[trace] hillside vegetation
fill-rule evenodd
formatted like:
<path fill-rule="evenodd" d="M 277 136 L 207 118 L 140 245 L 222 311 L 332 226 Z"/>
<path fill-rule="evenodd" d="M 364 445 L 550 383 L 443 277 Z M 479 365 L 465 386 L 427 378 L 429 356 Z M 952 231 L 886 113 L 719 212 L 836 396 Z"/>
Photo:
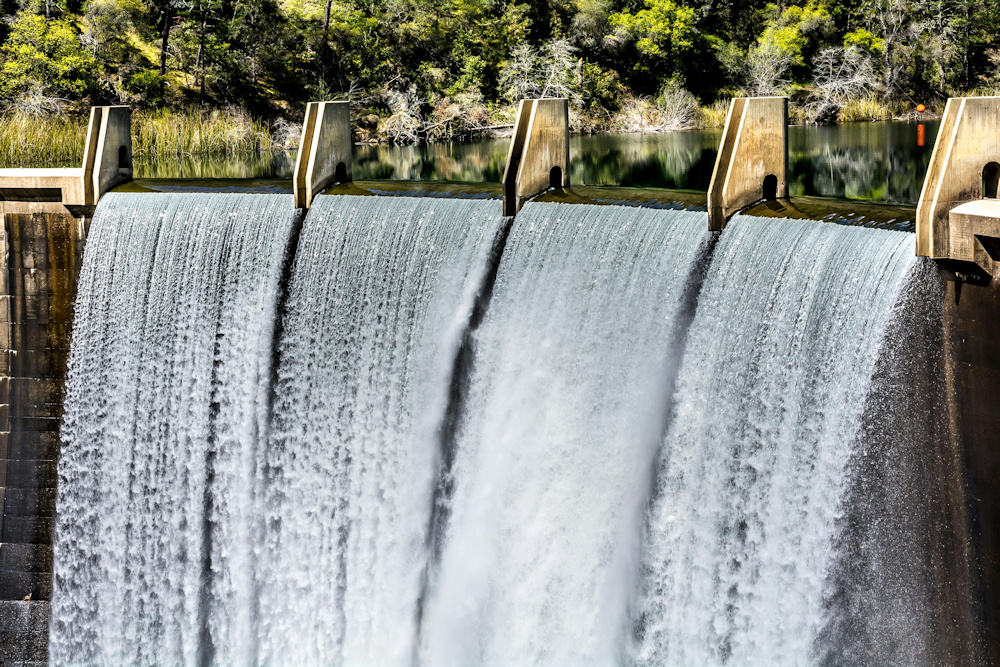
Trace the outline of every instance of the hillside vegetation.
<path fill-rule="evenodd" d="M 79 121 L 51 121 L 64 114 L 80 114 L 91 104 L 129 104 L 141 113 L 138 143 L 141 151 L 265 150 L 292 142 L 306 100 L 350 99 L 358 139 L 400 142 L 474 137 L 502 130 L 513 121 L 513 103 L 527 96 L 564 96 L 570 100 L 574 131 L 664 131 L 722 125 L 728 96 L 789 94 L 795 123 L 908 117 L 921 102 L 933 113 L 949 95 L 996 91 L 1000 81 L 1000 4 L 983 0 L 807 0 L 779 5 L 760 0 L 291 0 L 0 0 L 0 104 L 5 110 L 0 136 L 24 134 L 42 122 L 73 132 Z M 9 155 L 17 154 L 17 146 L 0 147 Z"/>

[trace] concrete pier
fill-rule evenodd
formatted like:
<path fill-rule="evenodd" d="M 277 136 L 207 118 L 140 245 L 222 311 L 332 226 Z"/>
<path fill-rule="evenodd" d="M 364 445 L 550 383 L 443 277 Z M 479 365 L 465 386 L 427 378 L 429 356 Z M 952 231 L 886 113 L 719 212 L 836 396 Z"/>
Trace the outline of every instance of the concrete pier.
<path fill-rule="evenodd" d="M 327 102 L 308 103 L 293 176 L 293 189 L 296 208 L 308 209 L 314 197 L 332 184 L 352 181 L 351 153 L 352 149 L 350 122 L 350 102 Z"/>
<path fill-rule="evenodd" d="M 917 211 L 917 255 L 973 264 L 994 275 L 997 250 L 1000 245 L 1000 231 L 996 223 L 998 209 L 994 203 L 979 200 L 996 200 L 1000 166 L 1000 97 L 951 98 L 947 104 L 919 200 Z"/>
<path fill-rule="evenodd" d="M 763 200 L 788 197 L 787 167 L 788 161 L 788 126 L 787 97 L 743 98 L 732 99 L 709 189 L 709 227 L 711 231 L 722 231 L 727 221 L 739 210 Z"/>
<path fill-rule="evenodd" d="M 133 173 L 133 152 L 131 132 L 131 115 L 128 107 L 120 106 L 92 107 L 81 168 L 49 169 L 34 169 L 28 168 L 0 169 L 0 200 L 61 203 L 65 206 L 95 206 L 102 195 L 118 184 L 131 180 Z"/>
<path fill-rule="evenodd" d="M 503 215 L 514 216 L 521 208 L 526 200 L 552 187 L 563 188 L 569 184 L 568 100 L 560 98 L 544 98 L 540 99 L 525 99 L 520 102 L 503 178 Z"/>
<path fill-rule="evenodd" d="M 973 592 L 987 664 L 1000 663 L 1000 489 L 995 480 L 1000 467 L 1000 451 L 997 447 L 1000 419 L 996 396 L 1000 393 L 1000 301 L 1000 281 L 995 280 L 1000 269 L 1000 200 L 996 199 L 1000 170 L 1000 97 L 950 98 L 946 108 L 918 204 L 916 219 L 916 255 L 934 258 L 946 285 L 941 311 L 944 328 L 945 379 L 949 401 L 949 417 L 952 446 L 964 462 L 963 478 L 958 480 L 964 492 L 971 538 L 968 549 L 975 582 Z"/>

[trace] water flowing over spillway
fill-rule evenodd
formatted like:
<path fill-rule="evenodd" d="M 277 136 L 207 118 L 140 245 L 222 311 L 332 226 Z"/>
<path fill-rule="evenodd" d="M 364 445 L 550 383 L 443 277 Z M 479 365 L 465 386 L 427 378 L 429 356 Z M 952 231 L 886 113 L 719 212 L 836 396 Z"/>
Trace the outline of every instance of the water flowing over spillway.
<path fill-rule="evenodd" d="M 145 195 L 110 195 L 103 198 L 91 228 L 77 301 L 63 431 L 51 635 L 51 658 L 54 664 L 193 664 L 202 659 L 207 635 L 221 658 L 247 653 L 254 591 L 255 553 L 245 545 L 260 542 L 260 498 L 257 492 L 263 448 L 258 445 L 267 427 L 267 405 L 280 273 L 294 219 L 291 196 Z"/>
<path fill-rule="evenodd" d="M 275 526 L 266 546 L 267 569 L 262 594 L 261 661 L 301 664 L 409 664 L 414 656 L 418 606 L 427 565 L 427 542 L 441 449 L 439 432 L 445 418 L 452 371 L 479 292 L 506 228 L 498 202 L 334 197 L 320 197 L 304 226 L 293 271 L 282 340 L 270 462 L 269 521 Z"/>
<path fill-rule="evenodd" d="M 703 213 L 532 202 L 511 222 L 496 201 L 320 196 L 299 228 L 289 197 L 256 195 L 107 195 L 91 227 L 76 309 L 60 468 L 51 651 L 54 664 L 595 665 L 881 663 L 955 663 L 972 653 L 963 524 L 943 501 L 961 484 L 943 402 L 939 281 L 931 264 L 914 259 L 913 235 L 812 222 L 736 217 L 716 241 Z"/>
<path fill-rule="evenodd" d="M 867 448 L 861 421 L 880 353 L 898 342 L 885 339 L 902 288 L 913 289 L 915 279 L 930 280 L 926 271 L 917 271 L 911 235 L 808 222 L 736 218 L 723 233 L 701 295 L 678 380 L 673 420 L 659 456 L 655 496 L 649 514 L 637 605 L 637 633 L 630 655 L 637 664 L 795 664 L 827 657 L 839 662 L 841 646 L 822 645 L 821 636 L 837 609 L 828 578 L 841 555 L 837 552 L 852 474 L 864 475 L 868 462 L 852 470 L 852 459 Z M 900 619 L 870 618 L 886 635 L 909 639 L 923 603 L 915 586 L 905 603 L 914 613 Z M 903 646 L 896 655 L 879 654 L 876 661 L 932 660 L 917 646 Z M 890 595 L 891 569 L 874 573 L 874 595 Z M 905 441 L 883 455 L 905 458 Z M 862 654 L 855 659 L 869 661 L 875 653 Z"/>
<path fill-rule="evenodd" d="M 621 653 L 641 523 L 658 444 L 663 432 L 674 369 L 709 238 L 704 213 L 529 203 L 517 218 L 505 250 L 487 315 L 475 337 L 476 355 L 451 473 L 455 487 L 442 557 L 425 617 L 424 646 L 427 664 L 576 664 L 596 661 L 610 664 Z"/>

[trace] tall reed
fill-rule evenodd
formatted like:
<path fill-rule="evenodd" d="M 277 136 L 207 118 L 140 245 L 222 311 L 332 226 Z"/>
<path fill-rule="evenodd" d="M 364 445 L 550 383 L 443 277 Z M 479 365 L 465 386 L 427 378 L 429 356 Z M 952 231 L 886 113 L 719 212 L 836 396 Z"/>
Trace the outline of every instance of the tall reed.
<path fill-rule="evenodd" d="M 88 120 L 84 117 L 72 116 L 39 116 L 17 112 L 0 115 L 0 167 L 16 167 L 37 165 L 56 166 L 78 166 L 82 160 Z"/>
<path fill-rule="evenodd" d="M 170 110 L 138 111 L 133 114 L 133 148 L 136 156 L 144 160 L 199 154 L 232 155 L 239 154 L 266 154 L 275 150 L 270 129 L 265 121 L 252 118 L 247 112 L 239 109 L 212 109 L 187 108 L 179 111 Z M 37 166 L 76 166 L 82 161 L 88 117 L 72 115 L 40 116 L 18 112 L 0 113 L 0 167 Z"/>
<path fill-rule="evenodd" d="M 895 109 L 884 101 L 870 97 L 869 98 L 853 99 L 847 102 L 840 112 L 839 116 L 840 122 L 855 122 L 889 120 L 893 118 Z"/>
<path fill-rule="evenodd" d="M 272 151 L 272 138 L 269 126 L 266 122 L 251 117 L 247 112 L 240 109 L 230 108 L 205 110 L 192 107 L 178 111 L 162 110 L 136 113 L 133 126 L 133 141 L 136 154 L 147 159 L 196 154 L 231 154 L 266 153 Z"/>

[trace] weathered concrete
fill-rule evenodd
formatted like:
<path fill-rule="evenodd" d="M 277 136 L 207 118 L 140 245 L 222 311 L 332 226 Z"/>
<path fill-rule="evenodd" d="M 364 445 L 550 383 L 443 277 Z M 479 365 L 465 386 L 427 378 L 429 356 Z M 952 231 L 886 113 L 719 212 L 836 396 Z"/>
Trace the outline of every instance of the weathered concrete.
<path fill-rule="evenodd" d="M 296 208 L 308 209 L 315 195 L 337 182 L 348 182 L 352 180 L 351 153 L 350 102 L 310 102 L 307 107 L 293 178 L 294 199 Z"/>
<path fill-rule="evenodd" d="M 552 187 L 566 187 L 569 180 L 568 101 L 561 98 L 523 99 L 519 105 L 514 131 L 511 141 L 503 179 L 504 202 L 503 207 L 504 215 L 513 216 L 520 210 L 526 200 Z"/>
<path fill-rule="evenodd" d="M 92 107 L 90 126 L 83 164 L 84 177 L 90 180 L 89 199 L 84 203 L 95 206 L 101 196 L 116 185 L 131 180 L 133 173 L 133 152 L 130 109 L 125 106 Z"/>
<path fill-rule="evenodd" d="M 1000 393 L 1000 292 L 1000 283 L 993 281 L 986 285 L 975 285 L 955 279 L 952 272 L 943 269 L 942 275 L 948 279 L 942 307 L 948 358 L 945 376 L 948 391 L 951 427 L 954 437 L 954 446 L 960 453 L 965 464 L 964 479 L 960 480 L 965 483 L 971 536 L 970 548 L 976 582 L 972 592 L 977 604 L 988 664 L 1000 664 L 1000 483 L 1000 449 L 997 445 L 1000 432 L 1000 413 L 997 409 L 997 397 Z"/>
<path fill-rule="evenodd" d="M 51 594 L 53 523 L 55 512 L 60 423 L 72 320 L 72 308 L 89 219 L 66 212 L 48 212 L 63 205 L 1 202 L 3 265 L 0 269 L 0 665 L 27 665 L 47 659 L 49 600 Z"/>
<path fill-rule="evenodd" d="M 953 208 L 989 195 L 996 197 L 995 174 L 1000 174 L 994 167 L 1000 160 L 1000 97 L 951 98 L 947 104 L 918 203 L 916 224 L 918 256 L 974 262 L 986 252 L 977 236 L 996 238 L 995 227 L 990 227 L 992 215 L 988 213 L 981 221 L 986 227 L 979 229 L 976 209 L 965 209 L 954 217 L 950 216 Z"/>
<path fill-rule="evenodd" d="M 762 98 L 736 98 L 732 100 L 709 189 L 709 228 L 713 231 L 721 231 L 728 220 L 739 210 L 762 200 L 787 197 L 788 131 L 787 97 L 766 97 Z"/>
<path fill-rule="evenodd" d="M 949 249 L 949 259 L 975 264 L 991 276 L 1000 276 L 1000 222 L 1000 199 L 982 199 L 961 204 L 950 210 L 947 218 L 950 236 Z"/>
<path fill-rule="evenodd" d="M 113 187 L 132 178 L 132 147 L 130 110 L 122 106 L 92 107 L 82 166 L 78 168 L 40 169 L 24 168 L 0 169 L 0 200 L 35 202 L 57 202 L 69 206 L 94 206 L 103 194 Z"/>

